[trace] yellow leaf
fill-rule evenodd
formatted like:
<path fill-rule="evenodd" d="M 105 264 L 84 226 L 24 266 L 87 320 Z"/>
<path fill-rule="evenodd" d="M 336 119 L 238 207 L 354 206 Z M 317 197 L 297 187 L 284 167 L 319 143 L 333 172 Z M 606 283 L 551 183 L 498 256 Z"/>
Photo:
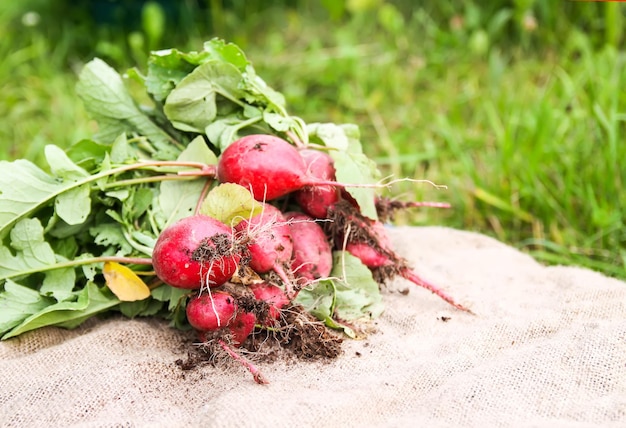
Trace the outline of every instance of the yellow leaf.
<path fill-rule="evenodd" d="M 248 189 L 240 185 L 233 183 L 222 183 L 210 191 L 203 202 L 200 209 L 200 213 L 207 215 L 228 225 L 234 226 L 242 220 L 251 217 L 260 213 L 263 208 L 262 204 L 255 200 Z"/>
<path fill-rule="evenodd" d="M 103 269 L 103 274 L 105 278 L 106 284 L 111 291 L 122 301 L 134 301 L 146 299 L 150 296 L 150 289 L 132 270 L 127 267 L 115 262 L 105 262 Z"/>

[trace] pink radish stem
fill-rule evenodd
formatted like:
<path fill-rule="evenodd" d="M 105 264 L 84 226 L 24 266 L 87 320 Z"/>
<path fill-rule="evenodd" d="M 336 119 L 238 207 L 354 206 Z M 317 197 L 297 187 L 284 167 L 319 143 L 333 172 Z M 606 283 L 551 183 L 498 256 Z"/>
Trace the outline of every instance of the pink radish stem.
<path fill-rule="evenodd" d="M 399 273 L 402 277 L 408 280 L 418 286 L 425 288 L 433 293 L 438 296 L 445 301 L 458 309 L 462 310 L 471 314 L 475 314 L 471 310 L 458 303 L 450 296 L 444 291 L 440 288 L 430 283 L 423 279 L 410 269 L 404 267 Z"/>
<path fill-rule="evenodd" d="M 252 374 L 254 379 L 256 383 L 261 384 L 269 384 L 269 381 L 254 364 L 242 355 L 235 350 L 221 339 L 218 339 L 218 342 L 221 348 L 233 359 L 241 364 Z"/>

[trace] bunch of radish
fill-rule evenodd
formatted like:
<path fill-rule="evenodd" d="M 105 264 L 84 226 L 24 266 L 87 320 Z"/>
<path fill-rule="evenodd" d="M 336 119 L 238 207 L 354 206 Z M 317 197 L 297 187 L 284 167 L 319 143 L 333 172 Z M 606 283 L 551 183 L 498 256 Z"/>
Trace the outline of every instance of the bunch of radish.
<path fill-rule="evenodd" d="M 383 223 L 364 216 L 355 200 L 345 189 L 353 184 L 336 182 L 333 160 L 325 151 L 296 145 L 274 135 L 255 134 L 243 137 L 229 145 L 220 155 L 216 175 L 217 183 L 232 183 L 245 187 L 262 207 L 260 213 L 227 224 L 203 214 L 189 216 L 163 230 L 155 245 L 152 260 L 156 275 L 164 282 L 174 287 L 189 289 L 190 295 L 186 308 L 188 322 L 196 330 L 202 342 L 215 344 L 246 365 L 259 383 L 267 382 L 258 370 L 237 351 L 256 330 L 277 328 L 281 322 L 283 311 L 289 310 L 301 289 L 329 276 L 333 267 L 332 250 L 344 250 L 358 258 L 370 269 L 381 285 L 386 279 L 399 275 L 431 291 L 458 309 L 470 312 L 439 288 L 419 277 L 392 248 Z"/>

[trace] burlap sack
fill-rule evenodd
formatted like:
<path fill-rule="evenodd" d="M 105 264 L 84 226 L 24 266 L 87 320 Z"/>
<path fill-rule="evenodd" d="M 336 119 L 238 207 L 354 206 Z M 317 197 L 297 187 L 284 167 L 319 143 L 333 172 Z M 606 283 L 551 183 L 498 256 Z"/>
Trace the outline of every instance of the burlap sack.
<path fill-rule="evenodd" d="M 96 319 L 73 331 L 46 328 L 0 344 L 0 425 L 31 427 L 135 427 L 152 426 L 220 427 L 241 426 L 280 427 L 402 427 L 406 426 L 487 427 L 626 427 L 626 284 L 583 269 L 567 267 L 543 267 L 529 257 L 494 240 L 477 234 L 435 227 L 393 229 L 392 234 L 396 248 L 411 261 L 420 274 L 445 287 L 458 300 L 471 306 L 477 316 L 459 312 L 424 290 L 398 280 L 392 287 L 410 289 L 409 295 L 386 291 L 386 311 L 376 324 L 378 331 L 365 340 L 344 342 L 344 354 L 332 362 L 260 363 L 260 367 L 272 383 L 260 387 L 242 367 L 234 363 L 221 367 L 206 365 L 184 372 L 174 362 L 187 354 L 180 334 L 158 320 Z"/>

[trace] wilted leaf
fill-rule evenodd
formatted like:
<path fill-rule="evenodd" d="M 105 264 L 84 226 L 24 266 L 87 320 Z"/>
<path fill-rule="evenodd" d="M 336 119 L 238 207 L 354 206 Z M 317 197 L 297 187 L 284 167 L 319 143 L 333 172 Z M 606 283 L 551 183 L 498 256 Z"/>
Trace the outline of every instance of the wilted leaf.
<path fill-rule="evenodd" d="M 103 273 L 106 283 L 109 288 L 117 297 L 121 301 L 134 301 L 146 299 L 150 296 L 150 290 L 146 284 L 129 268 L 116 262 L 105 262 L 103 269 Z"/>

